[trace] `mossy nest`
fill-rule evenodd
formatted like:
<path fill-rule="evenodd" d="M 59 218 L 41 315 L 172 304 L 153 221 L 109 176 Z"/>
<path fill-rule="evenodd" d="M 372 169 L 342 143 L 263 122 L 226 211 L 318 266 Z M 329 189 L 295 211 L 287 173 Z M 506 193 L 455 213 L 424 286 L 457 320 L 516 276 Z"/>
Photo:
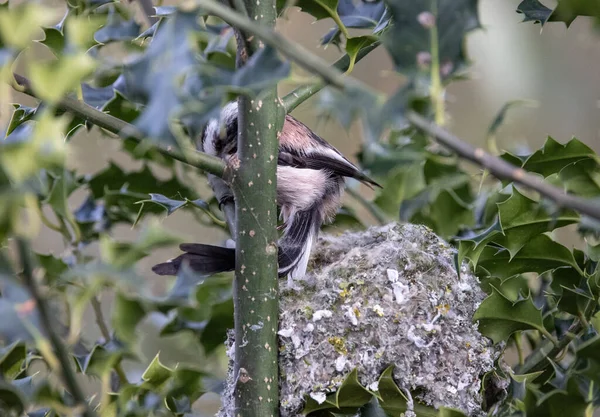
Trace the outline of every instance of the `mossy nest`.
<path fill-rule="evenodd" d="M 280 363 L 281 417 L 300 416 L 307 395 L 318 402 L 324 401 L 327 394 L 335 391 L 351 371 L 357 369 L 360 384 L 377 393 L 379 377 L 390 365 L 394 366 L 393 377 L 399 388 L 417 402 L 436 407 L 443 406 L 456 408 L 469 415 L 482 414 L 481 382 L 483 375 L 492 369 L 500 350 L 492 346 L 491 341 L 480 334 L 472 320 L 473 314 L 485 296 L 476 277 L 464 265 L 458 275 L 454 260 L 455 250 L 423 225 L 395 224 L 371 228 L 366 231 L 335 236 L 323 235 L 315 247 L 310 272 L 300 284 L 303 291 L 283 291 L 280 303 Z M 225 404 L 222 415 L 229 415 Z"/>

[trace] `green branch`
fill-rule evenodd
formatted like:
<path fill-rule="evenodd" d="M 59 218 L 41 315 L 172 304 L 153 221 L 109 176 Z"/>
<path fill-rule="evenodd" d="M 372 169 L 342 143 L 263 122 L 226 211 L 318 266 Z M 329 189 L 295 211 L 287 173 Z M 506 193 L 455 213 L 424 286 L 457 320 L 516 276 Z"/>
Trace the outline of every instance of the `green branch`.
<path fill-rule="evenodd" d="M 95 417 L 96 414 L 93 412 L 89 405 L 72 368 L 72 362 L 67 349 L 63 343 L 61 338 L 56 331 L 54 325 L 55 317 L 52 313 L 46 301 L 41 295 L 34 277 L 33 268 L 26 242 L 20 238 L 17 241 L 19 257 L 23 268 L 22 275 L 24 283 L 36 305 L 42 327 L 44 329 L 58 361 L 61 367 L 61 376 L 66 387 L 72 396 L 77 406 L 82 407 L 84 417 Z"/>
<path fill-rule="evenodd" d="M 279 407 L 278 342 L 278 273 L 276 182 L 278 143 L 278 133 L 281 129 L 285 112 L 277 95 L 277 86 L 272 86 L 255 98 L 240 97 L 238 101 L 238 151 L 239 165 L 232 165 L 232 176 L 231 187 L 235 196 L 236 238 L 236 268 L 234 286 L 235 353 L 234 368 L 235 381 L 233 399 L 235 410 L 231 410 L 232 415 L 247 417 L 277 416 Z M 274 27 L 276 18 L 275 0 L 244 0 L 246 10 L 249 16 L 255 16 L 258 22 L 265 27 Z M 238 66 L 263 46 L 258 37 L 250 37 L 238 45 Z M 239 39 L 244 36 L 243 28 L 235 27 Z"/>
<path fill-rule="evenodd" d="M 81 118 L 99 127 L 118 135 L 123 138 L 132 140 L 138 143 L 142 143 L 145 139 L 144 135 L 134 126 L 122 120 L 96 109 L 82 101 L 69 97 L 65 97 L 59 102 L 58 107 L 62 110 Z M 204 171 L 215 175 L 219 177 L 225 177 L 226 173 L 226 167 L 222 160 L 207 154 L 192 149 L 185 150 L 181 153 L 173 149 L 168 148 L 166 149 L 157 145 L 153 145 L 156 150 L 165 156 L 180 161 Z M 35 98 L 37 98 L 28 79 L 18 74 L 14 74 L 14 78 L 17 84 L 16 89 Z"/>

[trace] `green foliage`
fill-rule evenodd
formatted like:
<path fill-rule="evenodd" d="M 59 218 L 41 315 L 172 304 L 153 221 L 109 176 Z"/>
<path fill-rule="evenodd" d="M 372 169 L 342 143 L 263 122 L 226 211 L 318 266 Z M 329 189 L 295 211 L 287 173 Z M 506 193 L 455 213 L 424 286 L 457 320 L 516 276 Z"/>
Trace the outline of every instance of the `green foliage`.
<path fill-rule="evenodd" d="M 549 22 L 563 22 L 568 26 L 579 16 L 587 16 L 600 17 L 600 2 L 596 0 L 559 0 L 557 6 L 553 9 L 546 7 L 543 3 L 538 0 L 523 0 L 516 10 L 524 15 L 524 21 L 531 21 L 543 25 Z"/>
<path fill-rule="evenodd" d="M 43 101 L 37 105 L 14 104 L 0 146 L 0 317 L 0 410 L 8 415 L 52 416 L 68 415 L 77 400 L 61 383 L 51 384 L 31 364 L 43 362 L 46 372 L 59 376 L 74 363 L 76 373 L 101 380 L 95 398 L 100 416 L 182 416 L 191 413 L 193 403 L 208 390 L 209 374 L 202 364 L 169 366 L 140 354 L 139 325 L 152 317 L 167 316 L 159 331 L 162 337 L 191 336 L 211 358 L 216 358 L 233 323 L 233 296 L 230 276 L 200 277 L 184 266 L 166 293 L 156 296 L 136 265 L 157 249 L 181 242 L 157 224 L 154 217 L 179 216 L 184 209 L 207 227 L 226 227 L 213 197 L 197 192 L 198 171 L 157 151 L 157 146 L 191 148 L 208 119 L 217 115 L 221 104 L 243 93 L 260 101 L 262 91 L 289 76 L 291 66 L 275 49 L 267 46 L 236 70 L 232 28 L 192 7 L 157 7 L 158 23 L 147 29 L 129 5 L 102 0 L 74 0 L 62 5 L 68 10 L 58 25 L 56 9 L 26 2 L 0 6 L 0 73 L 4 82 L 19 54 L 38 41 L 54 56 L 44 61 L 28 56 L 27 69 L 32 92 Z M 384 186 L 371 201 L 361 200 L 376 217 L 423 223 L 456 245 L 458 265 L 466 261 L 476 270 L 488 295 L 475 315 L 480 331 L 495 343 L 521 350 L 524 363 L 507 374 L 512 384 L 499 403 L 495 397 L 487 403 L 503 416 L 587 416 L 598 405 L 600 377 L 598 302 L 600 298 L 600 222 L 549 201 L 515 183 L 467 170 L 456 156 L 432 145 L 429 137 L 407 124 L 404 116 L 410 111 L 437 118 L 440 89 L 460 78 L 467 68 L 465 38 L 480 26 L 477 0 L 297 1 L 297 6 L 318 20 L 327 19 L 336 26 L 322 36 L 322 44 L 334 44 L 347 54 L 349 73 L 359 56 L 382 42 L 407 83 L 388 96 L 352 84 L 343 91 L 327 89 L 319 97 L 319 107 L 347 127 L 361 118 L 365 141 L 358 160 Z M 504 152 L 501 158 L 574 195 L 600 201 L 600 157 L 577 138 L 563 143 L 549 137 L 542 148 L 527 155 Z M 121 139 L 121 150 L 139 163 L 131 170 L 112 161 L 93 174 L 81 175 L 70 162 L 72 135 L 93 124 L 63 106 L 62 98 L 81 99 L 93 108 L 137 127 L 148 140 Z M 354 413 L 366 417 L 399 416 L 411 408 L 407 393 L 388 367 L 382 372 L 376 392 L 361 386 L 355 369 L 321 404 L 308 396 L 304 412 L 318 417 Z M 42 225 L 66 248 L 54 254 L 33 253 L 33 275 L 54 322 L 53 328 L 69 351 L 72 363 L 60 363 L 30 286 L 26 285 L 24 259 L 14 256 L 14 239 L 34 241 Z M 598 0 L 560 0 L 554 10 L 537 0 L 524 0 L 517 6 L 525 21 L 571 23 L 578 16 L 600 16 Z M 80 339 L 84 313 L 91 305 L 101 329 L 101 340 Z M 368 222 L 346 206 L 336 218 L 335 228 L 361 228 Z M 431 408 L 414 401 L 416 416 L 461 416 L 461 411 Z M 560 240 L 555 230 L 569 226 L 583 237 L 579 250 Z M 115 297 L 109 321 L 98 310 L 100 296 L 107 291 Z M 123 361 L 133 361 L 145 369 L 139 381 L 123 374 Z M 140 236 L 131 242 L 116 238 L 116 225 L 135 227 Z M 493 136 L 504 119 L 509 104 L 490 123 L 490 150 L 496 152 Z"/>
<path fill-rule="evenodd" d="M 442 416 L 445 411 L 440 410 L 440 413 L 432 407 L 428 407 L 417 402 L 411 406 L 407 397 L 392 378 L 393 367 L 389 366 L 381 375 L 378 382 L 376 391 L 371 391 L 361 385 L 357 377 L 357 370 L 355 369 L 347 376 L 338 388 L 335 393 L 329 394 L 321 404 L 311 397 L 307 397 L 304 412 L 311 416 L 331 417 L 341 414 L 357 414 L 363 417 L 368 417 L 376 414 L 380 409 L 384 416 L 399 416 L 411 409 L 415 412 L 417 417 L 431 417 Z"/>

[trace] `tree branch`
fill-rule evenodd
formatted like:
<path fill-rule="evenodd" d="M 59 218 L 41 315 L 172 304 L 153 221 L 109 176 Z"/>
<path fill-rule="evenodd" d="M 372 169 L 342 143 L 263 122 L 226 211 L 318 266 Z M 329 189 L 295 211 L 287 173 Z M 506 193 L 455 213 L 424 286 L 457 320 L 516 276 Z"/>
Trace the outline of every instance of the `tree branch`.
<path fill-rule="evenodd" d="M 540 178 L 528 173 L 524 170 L 467 143 L 458 138 L 434 123 L 430 122 L 415 112 L 409 112 L 406 116 L 409 122 L 428 133 L 439 143 L 458 154 L 459 156 L 487 169 L 491 174 L 500 179 L 508 179 L 525 186 L 552 200 L 561 207 L 573 209 L 600 221 L 600 206 L 584 199 L 568 194 L 563 190 L 546 183 Z M 350 86 L 363 86 L 359 83 L 345 76 L 337 69 L 328 65 L 320 58 L 303 48 L 289 41 L 271 29 L 258 25 L 231 9 L 220 5 L 213 0 L 195 0 L 197 4 L 210 13 L 243 30 L 256 36 L 264 42 L 276 48 L 283 54 L 305 68 L 321 76 L 326 82 L 342 90 Z"/>
<path fill-rule="evenodd" d="M 129 139 L 141 144 L 145 139 L 144 135 L 134 126 L 126 122 L 101 111 L 79 100 L 69 97 L 65 97 L 58 104 L 58 108 L 83 119 L 99 127 L 107 130 L 125 139 Z M 159 152 L 165 156 L 180 161 L 204 171 L 222 178 L 226 176 L 226 166 L 222 160 L 207 154 L 191 149 L 181 152 L 168 148 L 166 149 L 157 145 L 153 144 L 153 147 Z M 37 98 L 28 79 L 18 74 L 13 74 L 16 82 L 19 87 L 21 87 L 16 89 L 32 97 Z"/>
<path fill-rule="evenodd" d="M 321 81 L 321 82 L 303 85 L 298 87 L 282 98 L 287 113 L 289 113 L 301 104 L 323 89 L 327 84 Z M 349 55 L 346 54 L 337 60 L 332 66 L 340 71 L 346 72 L 349 69 L 351 61 Z M 378 41 L 360 50 L 354 62 L 358 62 L 379 46 L 382 42 Z"/>
<path fill-rule="evenodd" d="M 541 178 L 531 174 L 522 169 L 486 152 L 481 148 L 476 148 L 460 139 L 451 133 L 414 112 L 409 112 L 406 116 L 409 122 L 433 137 L 436 141 L 454 152 L 462 158 L 470 161 L 486 169 L 498 179 L 507 179 L 524 186 L 552 200 L 561 207 L 573 209 L 596 219 L 600 220 L 600 205 L 567 193 L 563 190 L 547 183 Z"/>
<path fill-rule="evenodd" d="M 25 285 L 29 291 L 36 305 L 38 311 L 41 324 L 47 335 L 51 345 L 55 352 L 57 358 L 60 363 L 63 382 L 77 404 L 83 408 L 83 415 L 86 417 L 95 417 L 96 414 L 91 409 L 71 367 L 71 359 L 67 350 L 63 343 L 61 338 L 56 332 L 53 324 L 54 318 L 46 301 L 39 292 L 33 273 L 33 268 L 26 243 L 22 238 L 17 238 L 17 242 L 20 261 L 23 267 L 22 277 Z"/>
<path fill-rule="evenodd" d="M 232 178 L 232 189 L 235 197 L 236 237 L 236 268 L 234 285 L 235 357 L 233 370 L 235 377 L 233 397 L 235 416 L 252 417 L 278 416 L 279 412 L 278 340 L 278 270 L 276 184 L 278 144 L 278 132 L 281 128 L 285 112 L 277 95 L 277 86 L 272 86 L 254 99 L 243 96 L 238 99 L 238 152 L 239 166 L 233 167 Z M 245 10 L 265 27 L 274 27 L 276 18 L 276 0 L 244 0 Z M 235 24 L 237 38 L 244 38 L 238 48 L 237 66 L 265 45 L 256 37 L 247 37 Z"/>

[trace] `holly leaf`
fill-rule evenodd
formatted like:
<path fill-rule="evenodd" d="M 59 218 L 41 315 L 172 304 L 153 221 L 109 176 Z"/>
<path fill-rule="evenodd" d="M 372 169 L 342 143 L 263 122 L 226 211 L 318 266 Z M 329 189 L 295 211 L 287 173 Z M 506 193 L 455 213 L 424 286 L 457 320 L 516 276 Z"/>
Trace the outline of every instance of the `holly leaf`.
<path fill-rule="evenodd" d="M 538 0 L 523 0 L 517 8 L 517 12 L 524 14 L 524 22 L 531 21 L 535 23 L 540 23 L 542 26 L 548 22 L 564 22 L 567 27 L 579 16 L 600 16 L 600 1 L 596 0 L 559 0 L 555 9 L 550 9 Z"/>
<path fill-rule="evenodd" d="M 66 44 L 65 36 L 64 36 L 63 32 L 55 27 L 45 27 L 47 28 L 42 28 L 45 36 L 43 40 L 39 41 L 38 42 L 44 45 L 57 57 L 58 57 L 62 54 Z"/>
<path fill-rule="evenodd" d="M 398 387 L 393 378 L 394 366 L 388 366 L 381 375 L 378 381 L 378 390 L 374 394 L 379 400 L 379 404 L 388 416 L 399 416 L 405 413 L 409 410 L 408 398 Z M 432 408 L 413 400 L 413 409 L 417 417 L 435 417 L 438 415 L 436 410 Z"/>
<path fill-rule="evenodd" d="M 372 398 L 373 394 L 361 385 L 357 376 L 357 370 L 353 369 L 346 377 L 335 393 L 329 394 L 324 402 L 320 403 L 308 395 L 306 399 L 306 404 L 303 410 L 305 414 L 309 414 L 315 411 L 324 410 L 330 410 L 334 412 L 343 410 L 345 415 L 349 411 L 355 411 L 369 402 Z"/>
<path fill-rule="evenodd" d="M 543 25 L 547 22 L 550 17 L 552 13 L 552 9 L 549 8 L 544 5 L 538 0 L 523 0 L 517 7 L 517 12 L 523 14 L 524 16 L 523 22 L 533 21 L 535 23 L 540 23 Z"/>
<path fill-rule="evenodd" d="M 572 193 L 589 198 L 594 198 L 600 196 L 600 164 L 593 158 L 586 158 L 565 166 L 559 173 L 559 177 L 564 186 L 566 191 Z"/>
<path fill-rule="evenodd" d="M 499 291 L 492 287 L 492 292 L 481 304 L 473 316 L 473 322 L 479 321 L 479 332 L 485 336 L 490 338 L 496 344 L 507 340 L 515 332 L 521 330 L 529 330 L 533 329 L 548 334 L 544 327 L 541 311 L 536 308 L 532 301 L 531 297 L 515 302 L 513 302 L 507 298 Z"/>
<path fill-rule="evenodd" d="M 529 241 L 515 256 L 511 258 L 510 253 L 507 249 L 497 247 L 489 245 L 485 247 L 480 256 L 478 265 L 486 271 L 490 276 L 494 276 L 501 279 L 505 279 L 518 274 L 529 272 L 534 272 L 540 274 L 558 268 L 567 266 L 573 268 L 580 273 L 582 273 L 573 256 L 572 252 L 562 245 L 553 241 L 548 235 L 543 234 L 537 236 Z"/>
<path fill-rule="evenodd" d="M 5 347 L 0 347 L 0 377 L 11 380 L 17 378 L 25 369 L 24 364 L 27 354 L 26 346 L 22 342 L 16 341 Z"/>
<path fill-rule="evenodd" d="M 497 235 L 491 240 L 508 249 L 512 257 L 516 255 L 531 239 L 543 233 L 575 223 L 579 222 L 579 217 L 577 213 L 571 210 L 564 210 L 559 213 L 551 214 L 549 213 L 535 201 L 521 194 L 517 188 L 513 187 L 513 192 L 509 198 L 497 204 L 498 208 L 499 221 L 503 234 L 502 236 Z"/>
<path fill-rule="evenodd" d="M 446 78 L 464 66 L 465 60 L 464 44 L 466 35 L 470 32 L 480 27 L 476 0 L 425 0 L 399 1 L 385 0 L 391 13 L 393 24 L 383 38 L 383 42 L 390 54 L 398 71 L 412 77 L 421 71 L 430 71 L 432 36 L 432 29 L 435 25 L 437 33 L 441 77 Z"/>
<path fill-rule="evenodd" d="M 126 20 L 122 18 L 120 14 L 113 9 L 112 8 L 108 15 L 106 23 L 102 28 L 95 32 L 94 39 L 98 42 L 104 44 L 117 41 L 125 41 L 135 39 L 140 33 L 140 26 L 134 19 Z"/>
<path fill-rule="evenodd" d="M 33 119 L 38 109 L 38 107 L 33 108 L 17 104 L 13 104 L 15 109 L 13 112 L 10 120 L 6 130 L 6 136 L 10 135 L 14 130 L 22 124 L 28 121 Z"/>
<path fill-rule="evenodd" d="M 527 158 L 522 167 L 526 171 L 538 173 L 546 177 L 552 174 L 560 172 L 566 166 L 580 160 L 596 157 L 594 151 L 586 145 L 577 139 L 573 139 L 564 144 L 561 144 L 550 137 L 548 137 L 543 147 Z"/>
<path fill-rule="evenodd" d="M 388 24 L 390 20 L 390 15 L 383 0 L 365 1 L 367 0 L 341 0 L 338 2 L 337 13 L 344 25 L 348 28 L 370 29 L 375 33 L 382 31 Z M 325 35 L 322 40 L 323 45 L 333 42 L 338 38 L 340 32 L 339 28 L 334 28 Z"/>
<path fill-rule="evenodd" d="M 359 52 L 364 48 L 368 47 L 379 40 L 377 37 L 372 35 L 364 35 L 366 36 L 353 37 L 348 39 L 346 43 L 346 52 L 350 59 L 349 68 L 348 72 L 351 72 L 354 65 Z"/>
<path fill-rule="evenodd" d="M 318 20 L 329 18 L 339 19 L 339 15 L 337 14 L 338 0 L 300 0 L 295 3 L 295 6 L 300 7 L 302 11 L 306 12 L 314 17 Z"/>

